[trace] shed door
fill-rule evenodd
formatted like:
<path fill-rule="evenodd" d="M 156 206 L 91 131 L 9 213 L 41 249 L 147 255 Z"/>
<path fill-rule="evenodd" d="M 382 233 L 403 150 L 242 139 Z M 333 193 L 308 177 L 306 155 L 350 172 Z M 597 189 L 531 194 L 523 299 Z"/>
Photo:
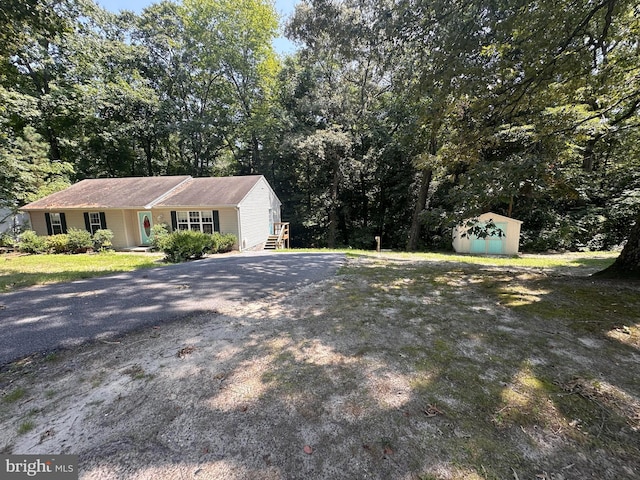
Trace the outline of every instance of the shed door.
<path fill-rule="evenodd" d="M 484 238 L 479 238 L 474 235 L 474 236 L 471 237 L 470 242 L 470 253 L 482 254 L 486 253 L 486 242 Z"/>
<path fill-rule="evenodd" d="M 494 225 L 503 232 L 503 236 L 491 236 L 484 238 L 479 238 L 475 236 L 471 236 L 470 241 L 470 253 L 485 254 L 503 254 L 506 250 L 506 244 L 507 222 L 501 222 Z"/>

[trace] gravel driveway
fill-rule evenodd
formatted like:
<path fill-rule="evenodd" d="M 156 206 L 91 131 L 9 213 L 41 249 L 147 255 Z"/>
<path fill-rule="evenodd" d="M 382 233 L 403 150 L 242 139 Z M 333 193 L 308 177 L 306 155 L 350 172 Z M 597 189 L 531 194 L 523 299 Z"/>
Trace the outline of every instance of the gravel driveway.
<path fill-rule="evenodd" d="M 78 345 L 89 341 L 105 339 L 146 326 L 159 324 L 215 310 L 233 302 L 257 299 L 285 292 L 297 287 L 331 277 L 344 260 L 344 254 L 277 253 L 251 253 L 222 257 L 214 257 L 192 262 L 67 283 L 39 286 L 0 295 L 0 365 L 26 356 Z"/>

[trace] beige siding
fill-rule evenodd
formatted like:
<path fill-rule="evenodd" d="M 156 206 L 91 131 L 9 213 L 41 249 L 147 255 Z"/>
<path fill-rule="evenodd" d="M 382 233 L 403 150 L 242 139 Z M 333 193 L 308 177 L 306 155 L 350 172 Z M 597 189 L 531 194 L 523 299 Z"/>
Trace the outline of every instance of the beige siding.
<path fill-rule="evenodd" d="M 36 232 L 37 235 L 43 236 L 47 236 L 47 230 L 45 216 L 44 212 L 29 212 L 31 229 Z"/>
<path fill-rule="evenodd" d="M 104 210 L 107 227 L 114 233 L 113 244 L 115 248 L 122 248 L 134 246 L 140 243 L 139 234 L 137 230 L 137 216 L 136 212 L 121 210 Z M 64 213 L 68 229 L 76 229 L 85 230 L 84 210 L 68 210 L 64 211 L 52 211 L 52 213 Z M 48 235 L 45 217 L 45 212 L 37 212 L 30 212 L 32 229 L 39 235 L 44 236 Z M 86 210 L 86 212 L 96 212 L 97 210 Z"/>
<path fill-rule="evenodd" d="M 202 207 L 185 208 L 176 208 L 175 211 L 212 210 L 217 210 L 219 213 L 220 233 L 230 233 L 239 237 L 237 215 L 237 209 L 230 207 Z M 154 224 L 165 223 L 171 230 L 171 213 L 172 209 L 152 209 L 152 215 Z"/>
<path fill-rule="evenodd" d="M 135 212 L 131 212 L 126 210 L 109 210 L 105 212 L 107 228 L 113 232 L 114 236 L 112 241 L 114 248 L 118 249 L 122 248 L 131 247 L 137 245 L 139 242 L 132 233 L 136 233 L 134 229 L 133 231 L 132 218 L 135 219 Z"/>
<path fill-rule="evenodd" d="M 274 221 L 280 221 L 280 204 L 265 179 L 261 179 L 243 200 L 239 206 L 241 222 L 241 237 L 240 242 L 242 249 L 249 249 L 257 247 L 264 243 L 267 239 L 270 233 L 270 225 L 269 210 L 272 209 Z"/>

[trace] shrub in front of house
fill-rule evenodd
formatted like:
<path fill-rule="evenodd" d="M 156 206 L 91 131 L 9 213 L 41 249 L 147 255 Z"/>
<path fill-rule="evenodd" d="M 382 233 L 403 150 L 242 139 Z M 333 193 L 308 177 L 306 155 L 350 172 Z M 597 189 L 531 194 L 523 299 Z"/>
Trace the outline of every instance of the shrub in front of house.
<path fill-rule="evenodd" d="M 236 235 L 230 234 L 224 234 L 216 232 L 210 235 L 211 241 L 209 248 L 212 253 L 225 253 L 231 251 L 236 243 L 237 239 Z"/>
<path fill-rule="evenodd" d="M 18 243 L 18 247 L 20 251 L 26 253 L 37 254 L 42 253 L 46 251 L 46 242 L 44 237 L 39 237 L 34 231 L 28 230 L 20 234 L 20 238 Z"/>
<path fill-rule="evenodd" d="M 163 251 L 164 243 L 170 234 L 168 228 L 167 224 L 156 224 L 151 227 L 151 234 L 150 236 L 151 244 L 154 249 Z"/>
<path fill-rule="evenodd" d="M 93 245 L 93 250 L 102 252 L 112 248 L 112 240 L 114 235 L 112 231 L 108 229 L 99 229 L 95 231 L 92 237 Z"/>
<path fill-rule="evenodd" d="M 69 242 L 69 238 L 67 234 L 56 234 L 44 238 L 45 246 L 45 252 L 55 253 L 57 254 L 68 253 L 70 250 Z"/>
<path fill-rule="evenodd" d="M 71 228 L 67 233 L 69 245 L 69 251 L 72 253 L 85 253 L 90 250 L 93 246 L 93 242 L 92 237 L 90 232 L 83 230 Z"/>
<path fill-rule="evenodd" d="M 210 247 L 210 235 L 198 231 L 184 230 L 179 230 L 170 234 L 161 242 L 162 246 L 161 248 L 166 257 L 167 261 L 176 263 L 188 260 L 201 258 Z"/>

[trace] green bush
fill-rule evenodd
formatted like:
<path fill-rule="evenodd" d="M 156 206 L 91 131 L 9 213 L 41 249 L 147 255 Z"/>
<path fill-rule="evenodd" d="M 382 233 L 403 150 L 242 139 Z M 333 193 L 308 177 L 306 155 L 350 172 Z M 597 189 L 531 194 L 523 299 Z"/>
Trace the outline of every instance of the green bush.
<path fill-rule="evenodd" d="M 212 239 L 212 247 L 211 249 L 212 253 L 224 253 L 228 252 L 232 250 L 237 241 L 237 237 L 232 234 L 222 234 L 217 232 L 211 235 Z M 214 244 L 216 248 L 213 248 Z"/>
<path fill-rule="evenodd" d="M 192 259 L 201 258 L 210 247 L 211 242 L 210 235 L 197 231 L 184 230 L 182 231 L 175 231 L 162 240 L 161 245 L 161 250 L 165 253 L 167 261 L 176 263 Z"/>
<path fill-rule="evenodd" d="M 74 253 L 85 253 L 93 247 L 93 241 L 90 232 L 83 230 L 71 228 L 68 231 L 69 252 Z"/>
<path fill-rule="evenodd" d="M 151 233 L 150 237 L 152 248 L 159 250 L 163 250 L 164 243 L 169 236 L 168 226 L 165 224 L 156 224 L 151 227 Z"/>
<path fill-rule="evenodd" d="M 14 239 L 9 232 L 4 232 L 0 234 L 0 247 L 13 247 L 14 243 L 15 243 Z"/>
<path fill-rule="evenodd" d="M 59 254 L 64 253 L 69 253 L 70 249 L 69 244 L 69 238 L 67 234 L 58 234 L 49 236 L 44 238 L 45 244 L 45 251 Z"/>
<path fill-rule="evenodd" d="M 104 251 L 108 250 L 112 248 L 112 240 L 114 235 L 112 231 L 108 229 L 99 229 L 94 232 L 92 239 L 93 241 L 93 247 L 95 251 Z"/>
<path fill-rule="evenodd" d="M 28 230 L 21 234 L 19 242 L 19 250 L 26 253 L 38 254 L 46 251 L 46 243 L 45 238 L 37 235 L 34 231 Z"/>

